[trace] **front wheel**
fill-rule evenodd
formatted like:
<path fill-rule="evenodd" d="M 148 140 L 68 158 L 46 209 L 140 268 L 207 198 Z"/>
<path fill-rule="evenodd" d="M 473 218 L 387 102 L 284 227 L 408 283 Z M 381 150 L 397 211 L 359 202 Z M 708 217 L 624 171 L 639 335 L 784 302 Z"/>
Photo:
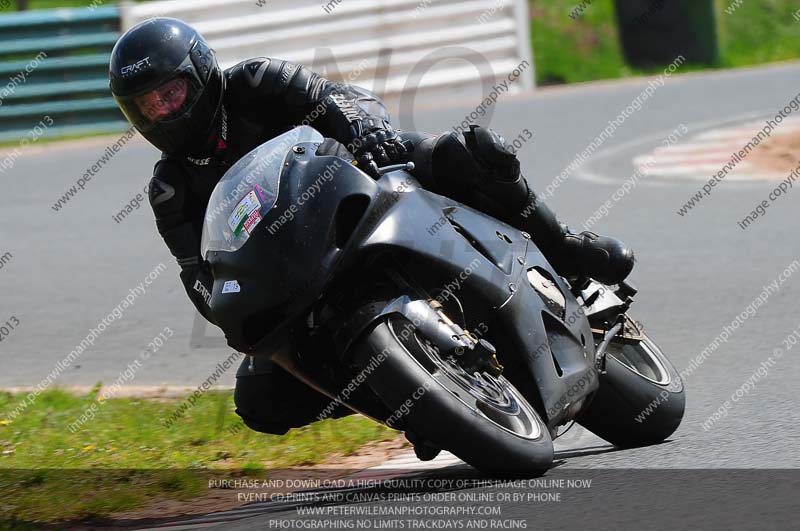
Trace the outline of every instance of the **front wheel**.
<path fill-rule="evenodd" d="M 626 448 L 643 446 L 660 443 L 673 434 L 680 424 L 685 410 L 685 390 L 677 370 L 653 341 L 642 332 L 639 325 L 628 319 L 628 328 L 634 328 L 633 337 L 616 338 L 608 348 L 606 361 L 606 374 L 600 375 L 600 387 L 588 408 L 577 420 L 583 427 L 616 446 Z"/>
<path fill-rule="evenodd" d="M 455 358 L 443 355 L 415 329 L 409 320 L 398 314 L 390 314 L 378 321 L 352 348 L 353 361 L 367 376 L 367 383 L 393 413 L 386 423 L 392 427 L 398 425 L 434 446 L 449 451 L 484 473 L 505 476 L 533 476 L 543 474 L 552 464 L 554 454 L 552 440 L 546 427 L 525 398 L 504 377 L 464 370 Z"/>

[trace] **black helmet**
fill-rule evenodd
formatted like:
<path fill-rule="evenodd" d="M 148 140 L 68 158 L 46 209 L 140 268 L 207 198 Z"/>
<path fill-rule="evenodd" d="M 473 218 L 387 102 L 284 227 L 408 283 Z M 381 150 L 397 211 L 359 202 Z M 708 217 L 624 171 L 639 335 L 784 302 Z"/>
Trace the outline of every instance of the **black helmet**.
<path fill-rule="evenodd" d="M 137 24 L 120 37 L 112 51 L 109 68 L 110 87 L 119 107 L 134 127 L 154 146 L 171 155 L 187 155 L 201 152 L 216 144 L 214 134 L 221 108 L 223 92 L 223 76 L 213 51 L 197 31 L 182 21 L 171 18 L 155 18 Z"/>

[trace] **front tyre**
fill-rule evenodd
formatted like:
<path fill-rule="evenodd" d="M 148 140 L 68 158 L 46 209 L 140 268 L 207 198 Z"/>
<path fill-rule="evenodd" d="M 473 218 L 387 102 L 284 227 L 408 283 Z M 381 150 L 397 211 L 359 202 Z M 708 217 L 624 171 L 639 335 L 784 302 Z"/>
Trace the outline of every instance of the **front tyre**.
<path fill-rule="evenodd" d="M 685 408 L 685 390 L 678 372 L 654 342 L 639 330 L 639 326 L 630 322 L 638 330 L 637 339 L 615 339 L 608 348 L 606 362 L 606 374 L 600 375 L 600 386 L 588 409 L 577 420 L 583 427 L 616 446 L 626 448 L 650 445 L 662 442 L 675 432 L 682 420 Z"/>
<path fill-rule="evenodd" d="M 554 455 L 553 444 L 547 428 L 525 398 L 503 377 L 495 377 L 485 373 L 468 374 L 453 359 L 442 356 L 413 326 L 406 318 L 396 313 L 384 317 L 352 346 L 353 361 L 367 376 L 367 383 L 393 413 L 386 424 L 401 427 L 437 447 L 451 452 L 470 465 L 487 474 L 514 477 L 542 475 L 552 464 Z"/>

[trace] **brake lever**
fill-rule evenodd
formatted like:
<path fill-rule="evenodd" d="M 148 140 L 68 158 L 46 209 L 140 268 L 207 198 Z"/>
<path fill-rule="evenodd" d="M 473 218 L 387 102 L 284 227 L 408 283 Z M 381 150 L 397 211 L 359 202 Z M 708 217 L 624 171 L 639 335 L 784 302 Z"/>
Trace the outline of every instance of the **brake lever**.
<path fill-rule="evenodd" d="M 383 175 L 390 172 L 400 170 L 405 170 L 412 173 L 415 168 L 415 164 L 410 161 L 405 163 L 386 166 L 377 168 L 378 175 Z"/>

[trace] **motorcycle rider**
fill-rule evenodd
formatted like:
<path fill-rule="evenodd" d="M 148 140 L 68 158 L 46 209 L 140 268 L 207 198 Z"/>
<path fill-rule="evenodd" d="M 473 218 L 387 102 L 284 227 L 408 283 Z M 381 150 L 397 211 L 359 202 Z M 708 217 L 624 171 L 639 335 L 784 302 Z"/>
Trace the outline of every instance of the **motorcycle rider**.
<path fill-rule="evenodd" d="M 180 277 L 191 300 L 204 317 L 213 322 L 209 307 L 212 277 L 199 251 L 206 206 L 215 185 L 229 167 L 254 148 L 300 124 L 311 124 L 327 138 L 316 153 L 343 156 L 369 172 L 380 166 L 411 160 L 416 163 L 415 177 L 426 188 L 472 206 L 531 234 L 534 241 L 561 275 L 590 277 L 607 284 L 620 283 L 630 272 L 634 264 L 633 252 L 618 240 L 589 233 L 573 234 L 534 193 L 521 174 L 518 158 L 505 147 L 503 139 L 491 129 L 473 125 L 464 135 L 453 132 L 437 135 L 395 131 L 379 98 L 357 87 L 328 80 L 302 66 L 286 61 L 261 57 L 248 60 L 222 71 L 211 48 L 198 32 L 178 19 L 156 18 L 138 24 L 121 36 L 113 49 L 109 66 L 110 88 L 122 112 L 143 137 L 162 152 L 150 182 L 149 199 L 155 215 L 157 228 L 181 268 Z M 267 360 L 257 360 L 253 369 L 246 360 L 238 370 L 235 397 L 237 412 L 252 429 L 279 434 L 312 421 L 330 401 Z M 335 416 L 348 413 L 341 408 Z"/>

